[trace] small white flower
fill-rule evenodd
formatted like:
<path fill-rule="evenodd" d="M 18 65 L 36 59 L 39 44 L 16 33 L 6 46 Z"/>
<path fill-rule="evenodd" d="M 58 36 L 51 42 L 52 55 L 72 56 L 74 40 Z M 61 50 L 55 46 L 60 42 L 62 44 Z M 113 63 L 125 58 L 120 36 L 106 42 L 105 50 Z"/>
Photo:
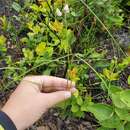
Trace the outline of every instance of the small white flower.
<path fill-rule="evenodd" d="M 57 7 L 56 12 L 57 16 L 62 16 L 62 13 Z"/>
<path fill-rule="evenodd" d="M 64 9 L 65 13 L 69 13 L 70 11 L 68 4 L 67 3 L 64 7 Z"/>

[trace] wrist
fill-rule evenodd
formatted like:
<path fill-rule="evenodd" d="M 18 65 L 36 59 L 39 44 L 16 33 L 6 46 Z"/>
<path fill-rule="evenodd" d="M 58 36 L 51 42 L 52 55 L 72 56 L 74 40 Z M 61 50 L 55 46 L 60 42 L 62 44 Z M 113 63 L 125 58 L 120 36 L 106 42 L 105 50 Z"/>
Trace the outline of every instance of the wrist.
<path fill-rule="evenodd" d="M 3 111 L 10 119 L 16 128 L 16 130 L 23 130 L 22 126 L 20 125 L 22 125 L 22 121 L 21 121 L 19 116 L 20 112 L 18 113 L 17 114 L 17 109 L 16 108 L 8 107 L 7 103 L 2 109 L 2 113 Z M 12 130 L 11 128 L 10 130 Z"/>
<path fill-rule="evenodd" d="M 17 129 L 13 121 L 12 120 L 5 112 L 1 111 L 0 112 L 0 123 L 2 127 L 6 130 L 17 130 Z"/>

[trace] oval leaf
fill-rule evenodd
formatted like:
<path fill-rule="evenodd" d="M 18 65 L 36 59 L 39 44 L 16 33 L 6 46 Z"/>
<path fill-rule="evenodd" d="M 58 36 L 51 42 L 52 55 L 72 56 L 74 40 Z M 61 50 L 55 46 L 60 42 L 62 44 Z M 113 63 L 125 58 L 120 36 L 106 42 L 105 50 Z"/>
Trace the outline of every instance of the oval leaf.
<path fill-rule="evenodd" d="M 130 121 L 130 111 L 123 109 L 115 108 L 115 111 L 117 115 L 118 115 L 121 120 Z"/>
<path fill-rule="evenodd" d="M 126 104 L 127 107 L 130 108 L 130 90 L 127 90 L 120 93 L 120 98 L 123 103 Z"/>
<path fill-rule="evenodd" d="M 127 106 L 121 101 L 120 97 L 120 93 L 114 93 L 116 94 L 112 94 L 112 100 L 114 105 L 119 108 L 126 108 Z"/>
<path fill-rule="evenodd" d="M 94 115 L 99 121 L 103 121 L 110 118 L 112 116 L 113 112 L 113 110 L 111 106 L 103 104 L 94 104 L 92 105 L 87 107 L 88 111 L 94 114 Z"/>
<path fill-rule="evenodd" d="M 108 119 L 101 122 L 99 123 L 103 126 L 109 128 L 118 128 L 122 125 L 121 124 L 119 117 L 117 115 L 113 115 L 112 117 Z"/>

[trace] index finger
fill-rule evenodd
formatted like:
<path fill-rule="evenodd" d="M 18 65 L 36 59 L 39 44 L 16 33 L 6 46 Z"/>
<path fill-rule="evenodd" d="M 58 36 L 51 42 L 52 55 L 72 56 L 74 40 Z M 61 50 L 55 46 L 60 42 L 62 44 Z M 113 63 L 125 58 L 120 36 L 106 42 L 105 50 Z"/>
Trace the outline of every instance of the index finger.
<path fill-rule="evenodd" d="M 40 85 L 40 87 L 41 91 L 47 93 L 59 91 L 68 91 L 72 88 L 75 88 L 75 83 L 72 82 L 72 81 L 62 78 L 51 76 L 30 76 L 25 79 L 27 80 Z"/>

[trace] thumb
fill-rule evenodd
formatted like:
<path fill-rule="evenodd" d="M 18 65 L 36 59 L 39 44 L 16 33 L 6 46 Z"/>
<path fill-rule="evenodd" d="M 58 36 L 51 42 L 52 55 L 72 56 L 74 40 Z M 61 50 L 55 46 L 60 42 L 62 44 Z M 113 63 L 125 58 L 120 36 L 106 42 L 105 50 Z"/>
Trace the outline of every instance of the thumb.
<path fill-rule="evenodd" d="M 71 92 L 69 91 L 59 91 L 55 92 L 46 94 L 47 95 L 42 97 L 45 99 L 46 97 L 46 102 L 48 99 L 48 104 L 47 104 L 49 108 L 67 99 L 71 97 Z"/>

